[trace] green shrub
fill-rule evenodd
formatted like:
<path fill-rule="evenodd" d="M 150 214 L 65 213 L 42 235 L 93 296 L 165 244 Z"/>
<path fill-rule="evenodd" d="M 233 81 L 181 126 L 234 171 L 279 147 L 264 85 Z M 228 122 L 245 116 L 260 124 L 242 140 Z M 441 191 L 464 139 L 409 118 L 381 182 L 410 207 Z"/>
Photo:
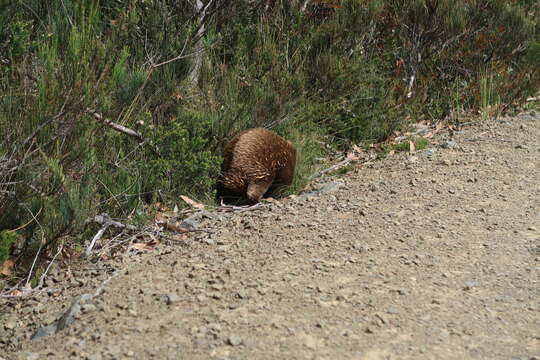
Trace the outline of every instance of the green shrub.
<path fill-rule="evenodd" d="M 10 231 L 0 231 L 0 265 L 4 263 L 7 258 L 9 257 L 12 245 L 15 243 L 16 239 L 16 235 L 14 232 Z"/>

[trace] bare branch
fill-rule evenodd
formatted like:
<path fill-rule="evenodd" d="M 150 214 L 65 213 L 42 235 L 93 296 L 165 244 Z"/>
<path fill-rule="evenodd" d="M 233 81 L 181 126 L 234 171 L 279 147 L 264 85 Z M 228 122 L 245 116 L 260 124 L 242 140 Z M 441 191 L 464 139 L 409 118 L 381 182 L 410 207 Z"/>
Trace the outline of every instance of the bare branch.
<path fill-rule="evenodd" d="M 95 119 L 111 127 L 117 131 L 121 132 L 127 135 L 138 138 L 139 140 L 144 141 L 143 135 L 136 131 L 119 124 L 113 122 L 107 119 L 106 119 L 100 114 L 92 110 L 88 109 L 87 111 L 91 114 L 92 114 Z"/>
<path fill-rule="evenodd" d="M 117 131 L 138 139 L 142 142 L 148 143 L 139 132 L 121 125 L 104 118 L 101 114 L 91 109 L 87 109 L 87 112 L 91 114 L 95 119 L 101 122 Z M 148 144 L 154 153 L 159 157 L 161 157 L 159 150 L 154 146 L 149 143 Z"/>

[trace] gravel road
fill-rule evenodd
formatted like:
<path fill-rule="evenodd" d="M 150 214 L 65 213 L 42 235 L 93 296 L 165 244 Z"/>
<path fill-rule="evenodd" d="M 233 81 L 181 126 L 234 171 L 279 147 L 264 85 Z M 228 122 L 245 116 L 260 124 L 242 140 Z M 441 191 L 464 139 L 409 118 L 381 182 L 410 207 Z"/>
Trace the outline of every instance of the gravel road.
<path fill-rule="evenodd" d="M 161 244 L 156 250 L 141 255 L 130 253 L 106 262 L 73 267 L 56 286 L 64 287 L 61 296 L 36 295 L 31 299 L 1 299 L 0 347 L 4 347 L 6 359 L 366 359 L 540 359 L 540 114 L 532 112 L 509 118 L 477 123 L 453 134 L 438 135 L 432 148 L 414 153 L 398 153 L 357 168 L 339 177 L 328 177 L 313 185 L 322 191 L 266 203 L 256 210 L 231 214 L 213 214 L 199 226 L 215 230 L 212 234 L 200 233 L 186 246 Z M 29 340 L 36 328 L 53 322 L 78 294 L 92 293 L 109 278 L 103 293 L 84 305 L 73 325 L 55 335 Z"/>

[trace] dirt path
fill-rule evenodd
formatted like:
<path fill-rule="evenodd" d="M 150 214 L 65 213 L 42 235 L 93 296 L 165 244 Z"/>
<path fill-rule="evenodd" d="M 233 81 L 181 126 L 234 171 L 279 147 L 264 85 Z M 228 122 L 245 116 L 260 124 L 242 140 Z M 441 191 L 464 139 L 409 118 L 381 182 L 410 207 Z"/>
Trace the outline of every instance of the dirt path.
<path fill-rule="evenodd" d="M 127 269 L 109 281 L 105 293 L 84 309 L 76 323 L 58 334 L 31 341 L 23 338 L 12 343 L 4 342 L 6 349 L 21 349 L 18 353 L 7 352 L 7 358 L 36 359 L 48 358 L 63 359 L 367 359 L 540 359 L 540 115 L 533 113 L 467 128 L 450 138 L 437 139 L 446 146 L 411 154 L 397 154 L 336 179 L 328 179 L 325 194 L 295 198 L 265 205 L 259 210 L 206 221 L 217 226 L 215 234 L 202 236 L 190 246 L 164 247 L 144 256 L 126 256 L 116 262 L 75 270 L 77 281 L 67 292 L 72 295 L 91 291 L 116 269 Z M 6 333 L 52 321 L 68 298 L 34 310 L 37 305 L 19 305 L 18 312 L 29 314 L 27 318 L 7 318 L 15 328 L 0 330 Z M 27 337 L 31 330 L 20 330 Z"/>

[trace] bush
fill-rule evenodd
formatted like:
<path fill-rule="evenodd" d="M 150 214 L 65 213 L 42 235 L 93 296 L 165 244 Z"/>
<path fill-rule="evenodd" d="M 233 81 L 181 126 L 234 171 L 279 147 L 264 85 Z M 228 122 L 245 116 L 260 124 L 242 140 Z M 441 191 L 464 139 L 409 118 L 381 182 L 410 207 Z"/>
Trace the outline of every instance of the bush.
<path fill-rule="evenodd" d="M 0 265 L 1 265 L 8 259 L 12 245 L 15 243 L 16 239 L 16 235 L 14 232 L 8 231 L 0 231 Z"/>

